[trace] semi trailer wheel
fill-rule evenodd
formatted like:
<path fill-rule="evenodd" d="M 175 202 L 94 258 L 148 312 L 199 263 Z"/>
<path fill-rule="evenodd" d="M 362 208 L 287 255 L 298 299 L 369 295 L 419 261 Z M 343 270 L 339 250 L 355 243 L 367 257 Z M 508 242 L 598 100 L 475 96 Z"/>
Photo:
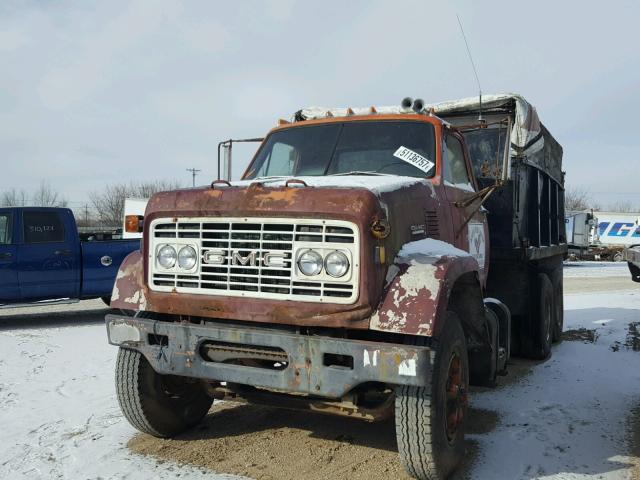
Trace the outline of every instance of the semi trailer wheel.
<path fill-rule="evenodd" d="M 460 322 L 456 314 L 448 311 L 442 333 L 439 339 L 430 386 L 424 387 L 405 386 L 397 388 L 395 406 L 395 420 L 397 441 L 400 458 L 405 470 L 413 477 L 422 480 L 437 480 L 446 478 L 457 467 L 465 453 L 464 438 L 466 419 L 469 372 L 466 342 Z M 415 344 L 419 344 L 421 339 L 417 338 Z"/>
<path fill-rule="evenodd" d="M 529 317 L 528 328 L 523 331 L 522 339 L 523 353 L 528 357 L 540 360 L 546 359 L 550 354 L 554 327 L 555 307 L 553 286 L 547 275 L 543 273 L 538 273 L 534 297 L 531 303 L 532 312 Z"/>
<path fill-rule="evenodd" d="M 198 424 L 210 409 L 213 399 L 207 395 L 202 385 L 197 380 L 171 375 L 161 375 L 155 372 L 144 356 L 137 351 L 120 348 L 118 353 L 115 378 L 118 399 L 122 412 L 132 426 L 144 433 L 163 438 L 174 436 Z"/>

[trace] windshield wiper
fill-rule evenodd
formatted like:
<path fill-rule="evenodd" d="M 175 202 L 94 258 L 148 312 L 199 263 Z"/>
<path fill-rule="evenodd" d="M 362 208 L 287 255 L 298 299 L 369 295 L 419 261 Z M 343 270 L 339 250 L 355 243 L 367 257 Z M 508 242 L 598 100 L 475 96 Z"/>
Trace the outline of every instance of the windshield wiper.
<path fill-rule="evenodd" d="M 351 171 L 349 172 L 332 174 L 326 175 L 329 176 L 340 176 L 359 175 L 363 175 L 384 176 L 396 176 L 398 175 L 377 172 L 375 171 Z"/>

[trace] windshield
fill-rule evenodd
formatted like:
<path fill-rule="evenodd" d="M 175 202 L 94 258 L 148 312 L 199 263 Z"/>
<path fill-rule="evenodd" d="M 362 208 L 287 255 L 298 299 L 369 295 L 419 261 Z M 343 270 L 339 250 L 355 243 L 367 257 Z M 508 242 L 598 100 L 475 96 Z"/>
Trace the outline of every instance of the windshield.
<path fill-rule="evenodd" d="M 435 150 L 434 127 L 430 123 L 411 121 L 356 121 L 350 122 L 304 126 L 280 130 L 270 135 L 252 163 L 244 179 L 275 176 L 314 176 L 346 174 L 352 172 L 361 172 L 420 177 L 432 177 L 435 173 Z"/>

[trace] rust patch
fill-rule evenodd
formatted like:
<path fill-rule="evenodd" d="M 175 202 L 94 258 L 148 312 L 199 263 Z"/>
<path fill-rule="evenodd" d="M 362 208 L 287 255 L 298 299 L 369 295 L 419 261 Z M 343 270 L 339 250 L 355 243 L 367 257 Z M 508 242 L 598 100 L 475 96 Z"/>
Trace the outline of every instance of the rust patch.
<path fill-rule="evenodd" d="M 458 277 L 464 273 L 478 269 L 471 257 L 427 257 L 423 255 L 416 255 L 411 257 L 396 260 L 397 273 L 391 281 L 377 310 L 371 317 L 370 329 L 415 335 L 430 336 L 436 334 L 438 321 L 446 312 L 450 290 Z"/>
<path fill-rule="evenodd" d="M 208 197 L 216 198 L 220 198 L 223 194 L 223 191 L 219 189 L 209 189 L 205 191 L 205 195 Z"/>
<path fill-rule="evenodd" d="M 118 272 L 114 286 L 111 304 L 112 308 L 117 308 L 127 310 L 144 310 L 147 308 L 146 293 L 146 289 L 144 285 L 143 262 L 141 251 L 136 251 L 129 254 L 122 263 Z"/>

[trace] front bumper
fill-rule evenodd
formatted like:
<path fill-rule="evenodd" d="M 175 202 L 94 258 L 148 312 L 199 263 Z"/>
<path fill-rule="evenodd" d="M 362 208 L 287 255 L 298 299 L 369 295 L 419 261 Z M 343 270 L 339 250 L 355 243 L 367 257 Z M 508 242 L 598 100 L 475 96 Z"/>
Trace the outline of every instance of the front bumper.
<path fill-rule="evenodd" d="M 229 382 L 271 389 L 291 393 L 300 393 L 329 398 L 341 398 L 356 386 L 368 382 L 378 382 L 390 385 L 426 386 L 430 382 L 435 352 L 426 347 L 302 335 L 273 328 L 235 326 L 219 323 L 208 323 L 204 325 L 170 322 L 108 314 L 105 319 L 110 344 L 136 350 L 142 353 L 156 372 L 223 382 Z M 221 342 L 225 344 L 280 349 L 287 354 L 286 368 L 279 370 L 211 361 L 203 356 L 202 349 L 207 342 Z M 347 365 L 333 365 L 326 359 L 336 355 L 352 357 L 352 361 Z"/>

